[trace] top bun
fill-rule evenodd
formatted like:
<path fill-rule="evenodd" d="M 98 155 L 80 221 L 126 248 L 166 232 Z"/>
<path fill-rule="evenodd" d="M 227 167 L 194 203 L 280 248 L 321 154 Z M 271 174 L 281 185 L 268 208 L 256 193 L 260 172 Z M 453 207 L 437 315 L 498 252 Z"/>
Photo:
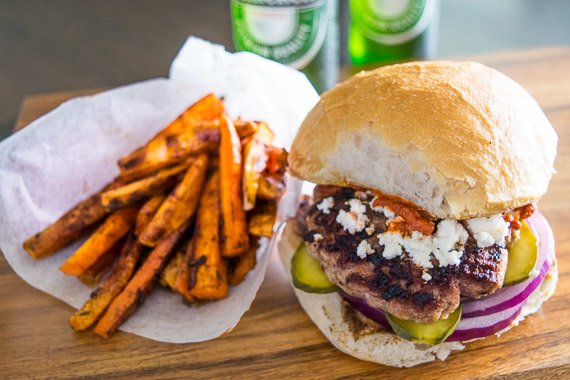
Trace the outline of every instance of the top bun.
<path fill-rule="evenodd" d="M 545 193 L 552 174 L 558 136 L 535 100 L 519 85 L 504 75 L 479 63 L 441 61 L 437 62 L 417 62 L 383 67 L 372 71 L 362 72 L 324 93 L 318 103 L 306 117 L 293 143 L 288 162 L 293 175 L 315 183 L 343 186 L 359 186 L 403 197 L 415 203 L 437 218 L 464 219 L 492 215 L 537 201 Z"/>

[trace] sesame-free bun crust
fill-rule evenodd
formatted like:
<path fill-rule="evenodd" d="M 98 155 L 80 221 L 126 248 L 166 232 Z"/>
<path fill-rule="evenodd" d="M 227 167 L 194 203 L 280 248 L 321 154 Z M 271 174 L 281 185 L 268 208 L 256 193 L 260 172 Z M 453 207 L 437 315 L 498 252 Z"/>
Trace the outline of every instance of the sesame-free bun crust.
<path fill-rule="evenodd" d="M 519 85 L 504 75 L 478 62 L 418 62 L 389 66 L 360 73 L 323 94 L 321 99 L 305 119 L 293 143 L 289 157 L 289 165 L 293 175 L 315 183 L 344 186 L 355 185 L 407 198 L 438 218 L 463 219 L 490 215 L 538 201 L 545 192 L 552 175 L 557 143 L 557 135 L 535 100 Z"/>
<path fill-rule="evenodd" d="M 305 312 L 328 340 L 340 351 L 360 359 L 394 367 L 410 367 L 437 360 L 445 360 L 452 352 L 464 349 L 465 342 L 446 342 L 436 345 L 429 345 L 411 342 L 383 329 L 375 323 L 354 310 L 342 299 L 338 293 L 320 294 L 308 293 L 294 287 L 295 294 Z M 555 260 L 550 271 L 536 290 L 530 295 L 517 319 L 509 326 L 497 334 L 502 334 L 516 326 L 527 316 L 538 311 L 542 305 L 555 291 L 558 278 L 557 265 Z M 279 256 L 286 271 L 290 274 L 291 266 L 291 260 L 296 249 L 302 241 L 301 237 L 294 232 L 291 223 L 287 223 L 278 246 Z"/>

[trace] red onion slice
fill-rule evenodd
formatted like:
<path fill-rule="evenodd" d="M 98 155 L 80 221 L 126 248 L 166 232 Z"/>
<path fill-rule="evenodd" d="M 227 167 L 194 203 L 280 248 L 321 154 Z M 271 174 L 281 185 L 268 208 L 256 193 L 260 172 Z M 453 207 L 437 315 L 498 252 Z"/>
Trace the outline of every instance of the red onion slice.
<path fill-rule="evenodd" d="M 459 323 L 456 329 L 445 341 L 466 341 L 474 339 L 487 337 L 496 333 L 508 327 L 516 318 L 520 313 L 523 306 L 520 305 L 494 314 L 470 318 L 462 318 Z M 341 296 L 351 304 L 357 310 L 367 317 L 377 322 L 391 332 L 392 330 L 382 310 L 376 309 L 367 304 L 365 300 L 351 296 L 340 291 Z"/>
<path fill-rule="evenodd" d="M 379 323 L 388 330 L 393 331 L 383 311 L 372 307 L 364 300 L 360 298 L 349 295 L 342 291 L 338 293 L 356 309 L 365 316 Z"/>
<path fill-rule="evenodd" d="M 474 301 L 463 303 L 465 310 L 462 318 L 472 318 L 497 313 L 510 308 L 522 305 L 540 284 L 550 269 L 550 264 L 545 260 L 538 275 L 533 279 L 518 285 L 524 285 L 521 290 L 521 286 L 515 285 L 516 289 L 505 288 L 498 291 L 494 294 L 485 298 Z"/>
<path fill-rule="evenodd" d="M 523 305 L 517 305 L 513 307 L 494 314 L 468 318 L 461 318 L 457 327 L 453 333 L 445 340 L 449 342 L 458 341 L 466 341 L 474 339 L 483 338 L 490 336 L 508 327 L 516 318 L 520 313 L 522 309 Z"/>
<path fill-rule="evenodd" d="M 553 234 L 546 220 L 540 213 L 536 212 L 526 221 L 533 232 L 538 238 L 538 250 L 539 256 L 535 268 L 539 272 L 537 276 L 519 284 L 504 287 L 491 295 L 480 299 L 472 300 L 463 302 L 463 311 L 462 318 L 468 318 L 481 316 L 496 313 L 523 304 L 532 293 L 540 284 L 550 269 L 554 256 L 554 241 Z"/>

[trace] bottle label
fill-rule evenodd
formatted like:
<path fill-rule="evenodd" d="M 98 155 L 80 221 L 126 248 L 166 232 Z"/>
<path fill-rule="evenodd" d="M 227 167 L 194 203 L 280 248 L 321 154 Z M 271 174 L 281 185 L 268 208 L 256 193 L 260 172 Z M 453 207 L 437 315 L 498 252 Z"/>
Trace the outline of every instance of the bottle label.
<path fill-rule="evenodd" d="M 232 0 L 232 16 L 234 43 L 237 49 L 253 52 L 266 58 L 280 62 L 296 69 L 301 69 L 308 65 L 320 51 L 326 36 L 327 28 L 327 18 L 325 0 L 297 2 L 287 1 L 281 2 L 276 6 L 269 6 L 270 2 Z"/>
<path fill-rule="evenodd" d="M 395 45 L 404 43 L 413 39 L 419 35 L 429 26 L 436 7 L 436 0 L 351 0 L 351 16 L 355 24 L 362 33 L 367 37 L 380 43 L 387 45 Z"/>

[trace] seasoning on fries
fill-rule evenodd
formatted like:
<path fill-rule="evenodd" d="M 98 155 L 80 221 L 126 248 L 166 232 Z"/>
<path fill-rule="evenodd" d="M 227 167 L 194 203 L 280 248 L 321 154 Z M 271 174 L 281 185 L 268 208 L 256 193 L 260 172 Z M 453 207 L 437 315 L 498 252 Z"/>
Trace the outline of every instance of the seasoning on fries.
<path fill-rule="evenodd" d="M 113 247 L 116 242 L 126 235 L 134 224 L 136 216 L 136 209 L 129 208 L 120 210 L 110 215 L 100 227 L 68 258 L 60 268 L 62 272 L 72 275 L 81 275 L 90 267 L 100 259 L 107 251 Z"/>
<path fill-rule="evenodd" d="M 91 327 L 99 318 L 107 308 L 113 299 L 123 290 L 133 273 L 137 262 L 142 250 L 142 246 L 132 234 L 124 245 L 116 264 L 110 274 L 101 285 L 91 295 L 89 300 L 70 319 L 70 326 L 76 331 L 84 331 Z"/>
<path fill-rule="evenodd" d="M 166 198 L 166 194 L 160 194 L 154 196 L 146 201 L 142 206 L 137 214 L 135 230 L 135 235 L 139 236 L 150 222 Z"/>
<path fill-rule="evenodd" d="M 188 291 L 192 298 L 203 300 L 212 300 L 225 298 L 228 294 L 227 269 L 227 261 L 221 256 L 220 245 L 219 223 L 220 217 L 220 205 L 219 174 L 216 170 L 210 177 L 203 191 L 196 220 L 194 232 L 194 245 L 192 251 L 192 258 L 196 261 L 203 261 L 203 265 L 198 266 L 194 274 L 193 285 Z"/>
<path fill-rule="evenodd" d="M 185 302 L 196 303 L 219 300 L 228 296 L 229 286 L 238 286 L 256 265 L 256 254 L 259 238 L 272 236 L 277 203 L 285 187 L 286 151 L 273 145 L 275 136 L 267 124 L 258 121 L 232 120 L 226 115 L 222 99 L 211 93 L 191 106 L 143 146 L 119 159 L 120 176 L 97 193 L 80 202 L 54 223 L 24 242 L 23 246 L 33 259 L 45 258 L 92 232 L 85 241 L 64 263 L 60 269 L 88 284 L 100 283 L 89 299 L 68 321 L 75 331 L 92 331 L 107 339 L 141 305 L 157 283 L 180 295 Z"/>
<path fill-rule="evenodd" d="M 171 252 L 183 236 L 188 226 L 188 222 L 159 243 L 151 252 L 141 266 L 135 273 L 124 289 L 112 301 L 105 313 L 94 328 L 93 331 L 102 337 L 107 338 L 114 333 L 119 326 L 142 305 L 146 297 L 151 291 L 156 279 L 165 265 Z"/>
<path fill-rule="evenodd" d="M 200 155 L 193 163 L 182 179 L 159 207 L 156 213 L 139 237 L 139 241 L 145 245 L 153 247 L 161 240 L 167 237 L 184 224 L 192 217 L 196 209 L 207 169 L 208 165 L 208 155 Z"/>

